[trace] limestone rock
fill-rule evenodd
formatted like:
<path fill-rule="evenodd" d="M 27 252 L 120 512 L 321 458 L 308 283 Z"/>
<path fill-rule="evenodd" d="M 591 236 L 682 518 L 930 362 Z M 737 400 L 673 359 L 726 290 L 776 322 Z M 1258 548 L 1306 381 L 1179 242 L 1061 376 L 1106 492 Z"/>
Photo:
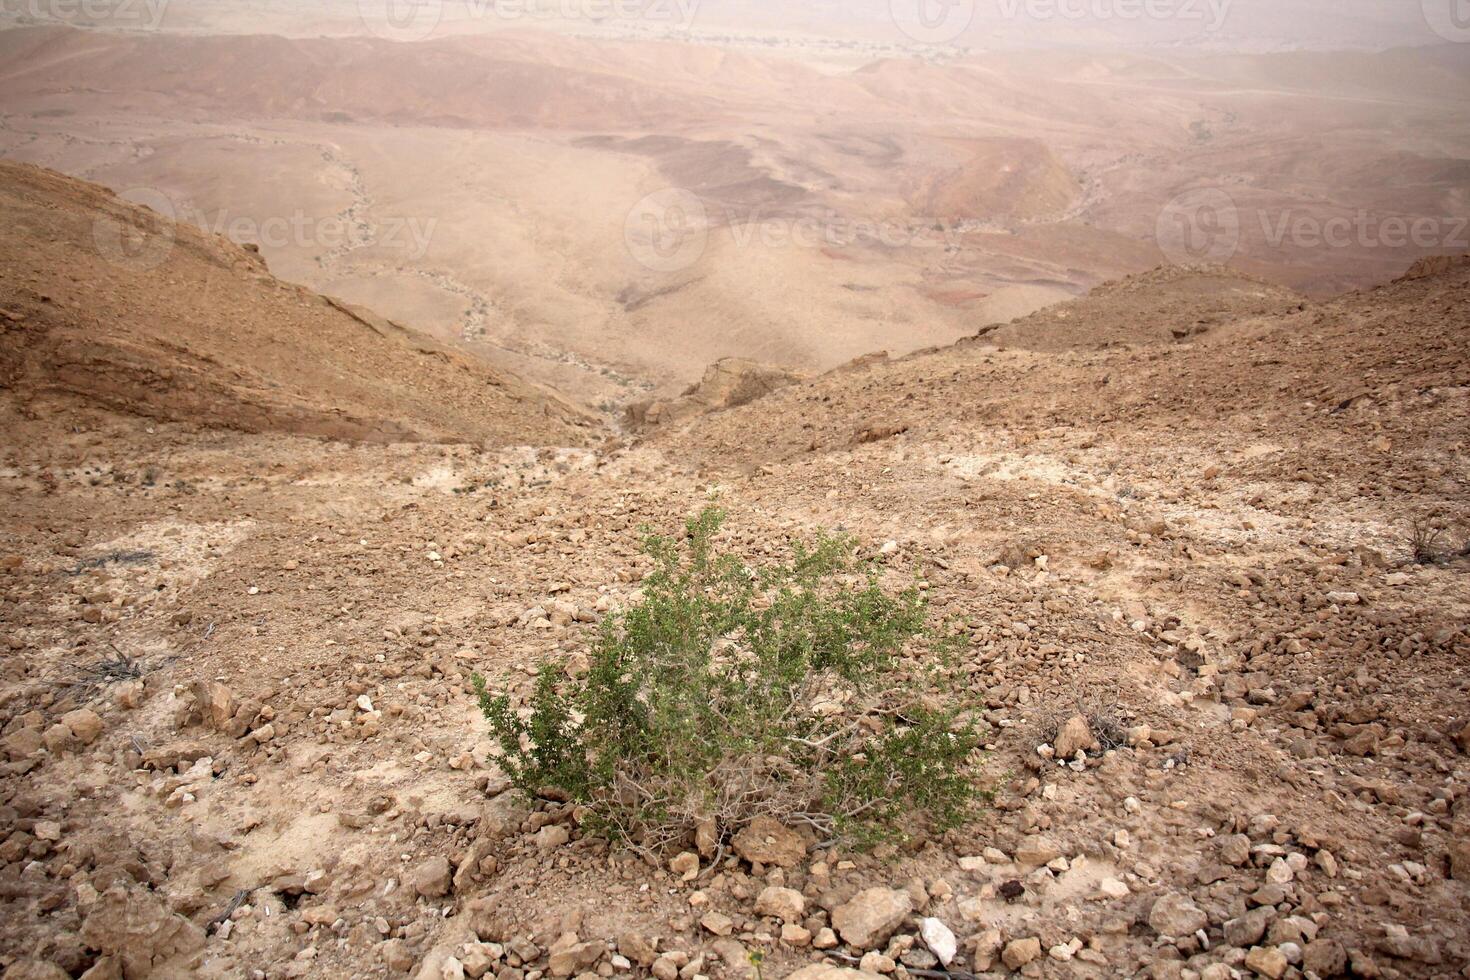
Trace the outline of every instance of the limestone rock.
<path fill-rule="evenodd" d="M 1320 977 L 1327 978 L 1338 976 L 1346 972 L 1348 961 L 1346 949 L 1339 943 L 1330 939 L 1317 939 L 1306 944 L 1303 948 L 1303 956 L 1302 965 L 1305 970 L 1315 973 Z"/>
<path fill-rule="evenodd" d="M 451 867 L 447 858 L 441 854 L 427 860 L 415 867 L 408 877 L 416 893 L 427 898 L 438 898 L 449 893 L 451 882 Z"/>
<path fill-rule="evenodd" d="M 920 935 L 926 945 L 944 967 L 948 968 L 958 952 L 958 942 L 954 933 L 945 923 L 935 917 L 924 917 L 920 924 Z"/>
<path fill-rule="evenodd" d="M 789 888 L 768 885 L 758 896 L 755 905 L 756 914 L 778 918 L 787 923 L 798 924 L 805 910 L 805 899 L 800 892 Z"/>
<path fill-rule="evenodd" d="M 1002 961 L 1009 969 L 1016 970 L 1036 959 L 1040 955 L 1041 949 L 1040 939 L 1035 936 L 1022 939 L 1015 940 L 1006 945 L 1001 955 Z"/>
<path fill-rule="evenodd" d="M 1055 757 L 1060 760 L 1068 760 L 1074 758 L 1078 751 L 1090 752 L 1096 750 L 1099 746 L 1084 715 L 1078 714 L 1070 718 L 1062 725 L 1054 742 Z"/>
<path fill-rule="evenodd" d="M 1015 862 L 1025 867 L 1037 867 L 1047 864 L 1061 855 L 1061 848 L 1047 836 L 1033 835 L 1024 839 L 1015 851 Z"/>
<path fill-rule="evenodd" d="M 771 817 L 763 816 L 756 818 L 733 838 L 732 845 L 738 855 L 751 863 L 786 868 L 794 867 L 802 862 L 806 855 L 806 843 L 802 836 Z"/>
<path fill-rule="evenodd" d="M 206 936 L 201 928 L 182 916 L 172 913 L 156 898 L 144 891 L 130 892 L 121 885 L 115 885 L 104 893 L 87 914 L 81 929 L 81 938 L 89 946 L 108 956 L 116 956 L 121 962 L 124 976 L 143 978 L 151 976 L 157 967 L 174 957 L 195 952 L 203 948 Z"/>
<path fill-rule="evenodd" d="M 89 745 L 99 737 L 103 729 L 102 719 L 91 709 L 83 708 L 68 712 L 61 717 L 61 723 L 65 725 L 82 745 Z"/>
<path fill-rule="evenodd" d="M 595 966 L 606 951 L 605 945 L 599 942 L 589 941 L 552 949 L 548 963 L 548 969 L 553 977 L 569 977 Z"/>
<path fill-rule="evenodd" d="M 813 964 L 801 968 L 787 975 L 786 980 L 872 980 L 871 975 L 850 968 L 827 964 Z"/>
<path fill-rule="evenodd" d="M 866 950 L 881 946 L 895 932 L 912 910 L 912 899 L 906 891 L 878 887 L 864 890 L 831 913 L 832 926 L 843 940 L 856 948 Z"/>
<path fill-rule="evenodd" d="M 639 932 L 628 931 L 619 935 L 617 941 L 617 948 L 619 953 L 634 963 L 645 968 L 651 967 L 658 956 L 655 944 Z"/>
<path fill-rule="evenodd" d="M 1279 980 L 1285 973 L 1289 965 L 1286 957 L 1279 949 L 1272 947 L 1254 947 L 1248 952 L 1244 961 L 1246 966 L 1260 975 L 1275 980 Z"/>
<path fill-rule="evenodd" d="M 1185 895 L 1178 893 L 1169 893 L 1156 900 L 1150 911 L 1148 919 L 1149 925 L 1159 934 L 1172 937 L 1185 937 L 1206 926 L 1208 922 L 1206 914 L 1200 909 Z"/>

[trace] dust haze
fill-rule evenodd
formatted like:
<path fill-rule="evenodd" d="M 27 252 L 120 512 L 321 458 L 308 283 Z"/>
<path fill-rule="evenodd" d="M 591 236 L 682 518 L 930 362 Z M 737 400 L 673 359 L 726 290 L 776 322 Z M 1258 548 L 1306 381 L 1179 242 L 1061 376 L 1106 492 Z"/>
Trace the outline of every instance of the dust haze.
<path fill-rule="evenodd" d="M 948 341 L 1167 260 L 1222 262 L 1318 297 L 1386 280 L 1422 255 L 1466 248 L 1468 49 L 1434 33 L 1427 3 L 1205 0 L 949 0 L 791 4 L 711 0 L 366 0 L 317 4 L 117 0 L 28 0 L 9 6 L 0 46 L 0 153 L 97 182 L 216 233 L 258 245 L 275 273 L 475 349 L 491 361 L 569 392 L 604 413 L 687 385 L 712 361 L 731 354 L 818 370 L 878 348 L 899 353 Z"/>

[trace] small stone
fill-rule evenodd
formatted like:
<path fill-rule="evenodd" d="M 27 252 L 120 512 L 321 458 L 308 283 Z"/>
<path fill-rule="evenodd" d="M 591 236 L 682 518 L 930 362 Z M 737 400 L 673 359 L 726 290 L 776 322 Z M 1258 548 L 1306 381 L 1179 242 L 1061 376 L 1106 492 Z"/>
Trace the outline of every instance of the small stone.
<path fill-rule="evenodd" d="M 1470 882 L 1470 840 L 1461 839 L 1450 842 L 1448 849 L 1448 853 L 1450 877 L 1457 881 Z"/>
<path fill-rule="evenodd" d="M 1128 885 L 1115 877 L 1107 877 L 1100 882 L 1098 888 L 1100 896 L 1110 899 L 1121 899 L 1131 894 Z"/>
<path fill-rule="evenodd" d="M 867 889 L 857 894 L 848 902 L 836 908 L 831 914 L 832 926 L 844 941 L 858 949 L 866 950 L 881 946 L 897 929 L 912 910 L 912 899 L 908 892 L 878 887 Z"/>
<path fill-rule="evenodd" d="M 1237 867 L 1245 865 L 1250 859 L 1251 840 L 1246 834 L 1235 834 L 1222 838 L 1219 845 L 1220 858 L 1224 863 Z"/>
<path fill-rule="evenodd" d="M 6 754 L 11 761 L 19 761 L 27 758 L 46 747 L 46 743 L 40 731 L 35 728 L 22 728 L 5 737 L 2 743 Z"/>
<path fill-rule="evenodd" d="M 464 955 L 460 958 L 466 975 L 471 980 L 478 980 L 490 971 L 503 954 L 499 947 L 486 943 L 472 943 L 465 946 Z"/>
<path fill-rule="evenodd" d="M 1467 721 L 1464 725 L 1454 736 L 1455 741 L 1463 752 L 1470 754 L 1470 721 Z"/>
<path fill-rule="evenodd" d="M 83 708 L 68 712 L 61 717 L 61 721 L 73 734 L 82 745 L 89 745 L 99 737 L 103 729 L 102 719 L 91 709 Z"/>
<path fill-rule="evenodd" d="M 1249 911 L 1242 915 L 1225 921 L 1223 925 L 1223 931 L 1226 942 L 1230 945 L 1241 948 L 1247 948 L 1259 942 L 1264 935 L 1270 922 L 1275 916 L 1275 908 L 1268 906 L 1264 906 Z"/>
<path fill-rule="evenodd" d="M 1302 963 L 1303 969 L 1324 978 L 1339 976 L 1346 971 L 1348 960 L 1346 949 L 1334 939 L 1317 939 L 1306 944 L 1302 951 Z"/>
<path fill-rule="evenodd" d="M 58 755 L 75 750 L 80 744 L 75 735 L 68 726 L 59 722 L 52 725 L 45 730 L 42 737 L 46 750 L 54 755 Z"/>
<path fill-rule="evenodd" d="M 1434 965 L 1442 960 L 1437 942 L 1425 935 L 1411 935 L 1404 926 L 1395 923 L 1384 923 L 1385 936 L 1378 943 L 1378 950 L 1396 958 L 1412 960 Z"/>
<path fill-rule="evenodd" d="M 309 925 L 322 926 L 329 926 L 341 916 L 338 910 L 333 904 L 323 904 L 309 907 L 302 912 L 302 920 Z"/>
<path fill-rule="evenodd" d="M 806 857 L 806 842 L 800 835 L 771 817 L 763 816 L 755 818 L 732 839 L 732 847 L 738 855 L 751 863 L 784 868 L 791 868 L 801 863 Z"/>
<path fill-rule="evenodd" d="M 797 923 L 801 918 L 805 909 L 805 899 L 801 893 L 793 889 L 775 886 L 770 886 L 762 890 L 757 898 L 755 908 L 756 914 L 778 918 L 787 923 Z"/>
<path fill-rule="evenodd" d="M 942 921 L 933 917 L 924 917 L 920 923 L 920 936 L 925 944 L 944 967 L 948 968 L 958 952 L 958 941 L 952 930 Z"/>
<path fill-rule="evenodd" d="M 1266 879 L 1268 883 L 1282 885 L 1289 883 L 1294 879 L 1295 873 L 1284 858 L 1276 858 L 1267 870 Z"/>
<path fill-rule="evenodd" d="M 548 959 L 548 970 L 553 977 L 569 977 L 595 965 L 606 952 L 606 947 L 600 942 L 589 942 L 573 943 L 553 949 Z"/>
<path fill-rule="evenodd" d="M 786 923 L 781 927 L 780 938 L 783 943 L 798 948 L 808 947 L 812 940 L 812 933 L 802 926 L 791 923 Z"/>
<path fill-rule="evenodd" d="M 658 957 L 655 944 L 639 932 L 629 931 L 619 935 L 617 941 L 618 952 L 633 962 L 645 968 L 651 967 L 654 962 Z"/>
<path fill-rule="evenodd" d="M 553 824 L 541 828 L 534 834 L 534 840 L 537 847 L 543 851 L 552 850 L 567 844 L 570 839 L 570 833 L 566 827 L 559 824 Z"/>
<path fill-rule="evenodd" d="M 731 935 L 734 930 L 734 922 L 728 915 L 715 911 L 708 912 L 700 919 L 700 923 L 703 928 L 714 935 L 723 937 Z"/>
<path fill-rule="evenodd" d="M 1038 958 L 1041 952 L 1041 946 L 1040 939 L 1035 937 L 1015 940 L 1006 945 L 1001 955 L 1002 962 L 1010 969 L 1016 970 Z"/>
<path fill-rule="evenodd" d="M 683 881 L 692 881 L 698 876 L 700 867 L 699 856 L 693 852 L 685 851 L 675 856 L 669 863 L 670 870 L 679 875 Z"/>
<path fill-rule="evenodd" d="M 1025 867 L 1041 867 L 1061 856 L 1061 849 L 1049 838 L 1038 834 L 1026 837 L 1017 848 L 1015 854 L 1015 862 Z"/>
<path fill-rule="evenodd" d="M 1178 893 L 1169 893 L 1155 901 L 1150 911 L 1148 919 L 1149 925 L 1161 935 L 1178 938 L 1192 935 L 1196 930 L 1204 928 L 1208 922 L 1206 914 L 1200 909 L 1185 895 Z"/>
<path fill-rule="evenodd" d="M 1079 714 L 1071 717 L 1062 725 L 1053 744 L 1056 757 L 1062 760 L 1071 760 L 1080 751 L 1087 752 L 1094 751 L 1099 747 L 1086 718 Z"/>
<path fill-rule="evenodd" d="M 1244 960 L 1246 966 L 1257 973 L 1273 980 L 1279 980 L 1285 973 L 1289 966 L 1287 958 L 1279 949 L 1272 947 L 1258 947 L 1251 948 Z"/>
<path fill-rule="evenodd" d="M 417 894 L 427 898 L 437 898 L 448 894 L 450 889 L 452 870 L 448 859 L 441 854 L 423 862 L 411 871 L 408 878 Z"/>

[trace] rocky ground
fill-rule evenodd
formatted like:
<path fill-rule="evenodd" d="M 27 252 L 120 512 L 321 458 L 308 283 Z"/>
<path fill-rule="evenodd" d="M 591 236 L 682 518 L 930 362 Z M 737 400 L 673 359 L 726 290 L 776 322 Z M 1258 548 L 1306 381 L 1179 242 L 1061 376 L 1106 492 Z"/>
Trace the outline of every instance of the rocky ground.
<path fill-rule="evenodd" d="M 584 448 L 350 444 L 115 414 L 67 395 L 7 392 L 0 514 L 0 610 L 9 649 L 0 694 L 0 958 L 8 977 L 625 977 L 838 976 L 837 968 L 898 976 L 1470 977 L 1470 691 L 1467 572 L 1470 268 L 1451 267 L 1412 281 L 1150 344 L 1029 351 L 970 344 L 889 362 L 878 357 L 631 442 Z M 968 642 L 950 677 L 984 718 L 987 750 L 976 769 L 995 799 L 970 826 L 866 853 L 763 823 L 652 861 L 582 832 L 576 808 L 510 791 L 470 692 L 470 672 L 522 694 L 547 659 L 579 671 L 595 624 L 631 597 L 650 562 L 638 550 L 640 524 L 668 530 L 715 495 L 728 512 L 728 545 L 756 559 L 822 527 L 848 530 L 897 575 L 920 578 L 936 615 L 964 624 Z"/>

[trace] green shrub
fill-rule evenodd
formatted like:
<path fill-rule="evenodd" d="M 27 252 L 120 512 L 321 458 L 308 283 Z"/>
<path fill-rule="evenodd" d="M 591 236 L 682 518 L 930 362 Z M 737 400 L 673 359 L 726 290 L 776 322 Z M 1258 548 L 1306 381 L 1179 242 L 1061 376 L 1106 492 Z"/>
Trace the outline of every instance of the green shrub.
<path fill-rule="evenodd" d="M 940 690 L 931 671 L 944 646 L 927 631 L 925 603 L 917 586 L 892 593 L 881 586 L 876 567 L 856 564 L 850 539 L 823 536 L 811 545 L 794 544 L 790 560 L 753 568 L 714 549 L 723 514 L 710 507 L 687 523 L 682 540 L 649 535 L 645 548 L 655 561 L 638 602 L 602 624 L 583 678 L 565 680 L 554 665 L 544 665 L 529 701 L 518 710 L 506 695 L 493 696 L 478 675 L 474 680 L 482 709 L 503 751 L 502 763 L 515 786 L 528 793 L 563 797 L 585 805 L 598 829 L 650 850 L 685 837 L 700 822 L 713 820 L 721 833 L 732 833 L 759 814 L 808 825 L 820 834 L 865 844 L 899 835 L 910 819 L 925 819 L 937 830 L 959 823 L 978 796 L 966 768 L 978 741 L 972 726 Z"/>

